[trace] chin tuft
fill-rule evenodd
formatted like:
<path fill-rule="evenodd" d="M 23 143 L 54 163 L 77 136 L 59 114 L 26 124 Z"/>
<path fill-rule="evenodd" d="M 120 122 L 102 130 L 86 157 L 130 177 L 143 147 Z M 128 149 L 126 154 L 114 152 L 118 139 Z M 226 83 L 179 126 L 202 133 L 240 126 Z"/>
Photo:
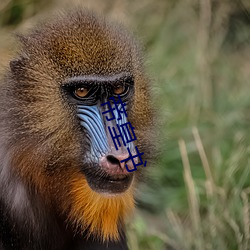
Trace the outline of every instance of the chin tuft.
<path fill-rule="evenodd" d="M 125 192 L 117 194 L 107 193 L 99 193 L 92 190 L 89 186 L 87 180 L 80 174 L 74 178 L 71 183 L 71 187 L 69 196 L 71 197 L 70 199 L 71 205 L 69 205 L 69 212 L 68 219 L 73 225 L 78 232 L 82 233 L 88 232 L 87 236 L 93 236 L 104 241 L 108 241 L 112 240 L 115 241 L 119 240 L 119 226 L 124 224 L 125 218 L 130 214 L 131 214 L 134 208 L 134 190 L 133 183 Z"/>

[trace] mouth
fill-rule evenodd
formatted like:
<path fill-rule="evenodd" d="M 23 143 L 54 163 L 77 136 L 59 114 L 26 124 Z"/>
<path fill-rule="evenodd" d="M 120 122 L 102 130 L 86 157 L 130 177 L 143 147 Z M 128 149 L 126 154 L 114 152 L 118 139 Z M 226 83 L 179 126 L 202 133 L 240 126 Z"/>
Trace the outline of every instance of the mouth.
<path fill-rule="evenodd" d="M 130 186 L 132 182 L 134 174 L 132 173 L 113 174 L 109 174 L 98 165 L 99 166 L 95 166 L 96 169 L 92 168 L 92 171 L 84 171 L 84 174 L 87 180 L 88 184 L 93 191 L 100 193 L 117 194 L 125 192 Z"/>

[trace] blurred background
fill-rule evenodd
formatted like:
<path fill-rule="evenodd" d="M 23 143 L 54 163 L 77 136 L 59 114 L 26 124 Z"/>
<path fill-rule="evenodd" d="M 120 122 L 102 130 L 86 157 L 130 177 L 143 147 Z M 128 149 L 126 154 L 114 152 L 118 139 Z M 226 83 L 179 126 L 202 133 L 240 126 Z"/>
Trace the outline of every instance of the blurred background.
<path fill-rule="evenodd" d="M 154 105 L 157 109 L 160 126 L 160 152 L 155 164 L 148 170 L 148 176 L 137 191 L 137 202 L 138 208 L 128 224 L 128 237 L 131 250 L 168 250 L 239 249 L 250 249 L 250 89 L 250 0 L 244 0 L 117 0 L 51 0 L 0 0 L 0 73 L 2 74 L 8 65 L 8 60 L 14 56 L 18 46 L 13 34 L 28 31 L 33 25 L 61 9 L 67 9 L 75 3 L 99 12 L 112 19 L 124 23 L 138 38 L 144 46 L 147 69 L 152 80 L 152 90 Z"/>

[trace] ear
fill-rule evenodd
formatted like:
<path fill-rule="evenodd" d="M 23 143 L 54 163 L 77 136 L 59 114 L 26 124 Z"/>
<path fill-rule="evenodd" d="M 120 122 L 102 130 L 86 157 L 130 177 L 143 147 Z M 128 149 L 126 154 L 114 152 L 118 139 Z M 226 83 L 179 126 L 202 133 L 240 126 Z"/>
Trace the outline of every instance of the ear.
<path fill-rule="evenodd" d="M 15 73 L 16 72 L 20 71 L 24 66 L 25 62 L 25 53 L 23 56 L 16 58 L 10 61 L 9 65 L 10 65 L 11 72 Z M 26 37 L 22 35 L 17 33 L 16 35 L 15 33 L 15 37 L 19 40 L 19 44 L 21 44 L 21 47 L 28 47 L 29 45 L 28 40 L 30 40 Z"/>
<path fill-rule="evenodd" d="M 11 71 L 14 75 L 19 74 L 19 77 L 21 73 L 21 76 L 24 72 L 25 64 L 25 58 L 21 57 L 22 58 L 18 58 L 11 60 L 9 64 Z"/>
<path fill-rule="evenodd" d="M 20 69 L 22 62 L 21 64 L 21 59 L 19 58 L 20 59 L 15 59 L 11 60 L 9 64 L 10 66 L 10 68 L 13 73 L 17 71 L 19 69 Z"/>

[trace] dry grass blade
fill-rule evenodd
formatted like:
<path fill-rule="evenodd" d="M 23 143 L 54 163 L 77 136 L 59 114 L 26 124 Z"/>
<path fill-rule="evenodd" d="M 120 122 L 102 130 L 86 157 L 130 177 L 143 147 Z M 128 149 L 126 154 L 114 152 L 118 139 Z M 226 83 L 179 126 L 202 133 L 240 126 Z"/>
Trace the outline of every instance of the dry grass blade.
<path fill-rule="evenodd" d="M 243 218 L 244 234 L 243 249 L 246 250 L 248 249 L 250 236 L 250 229 L 249 231 L 250 225 L 249 208 L 249 203 L 247 195 L 245 191 L 242 191 L 241 195 L 243 203 Z"/>
<path fill-rule="evenodd" d="M 188 194 L 189 205 L 190 209 L 189 208 L 194 233 L 197 237 L 197 241 L 196 244 L 198 245 L 198 249 L 202 249 L 202 245 L 203 239 L 202 241 L 201 226 L 201 222 L 199 208 L 199 202 L 196 194 L 194 180 L 193 180 L 189 161 L 185 142 L 182 138 L 180 141 L 179 139 L 179 146 L 182 160 L 184 169 L 184 179 L 187 186 Z"/>
<path fill-rule="evenodd" d="M 207 188 L 208 192 L 212 194 L 209 195 L 212 195 L 214 190 L 214 182 L 212 174 L 207 157 L 201 140 L 197 127 L 193 127 L 192 131 L 195 141 L 195 142 L 199 155 L 202 162 L 203 167 L 206 175 L 206 177 L 209 183 L 208 186 L 211 188 Z"/>

